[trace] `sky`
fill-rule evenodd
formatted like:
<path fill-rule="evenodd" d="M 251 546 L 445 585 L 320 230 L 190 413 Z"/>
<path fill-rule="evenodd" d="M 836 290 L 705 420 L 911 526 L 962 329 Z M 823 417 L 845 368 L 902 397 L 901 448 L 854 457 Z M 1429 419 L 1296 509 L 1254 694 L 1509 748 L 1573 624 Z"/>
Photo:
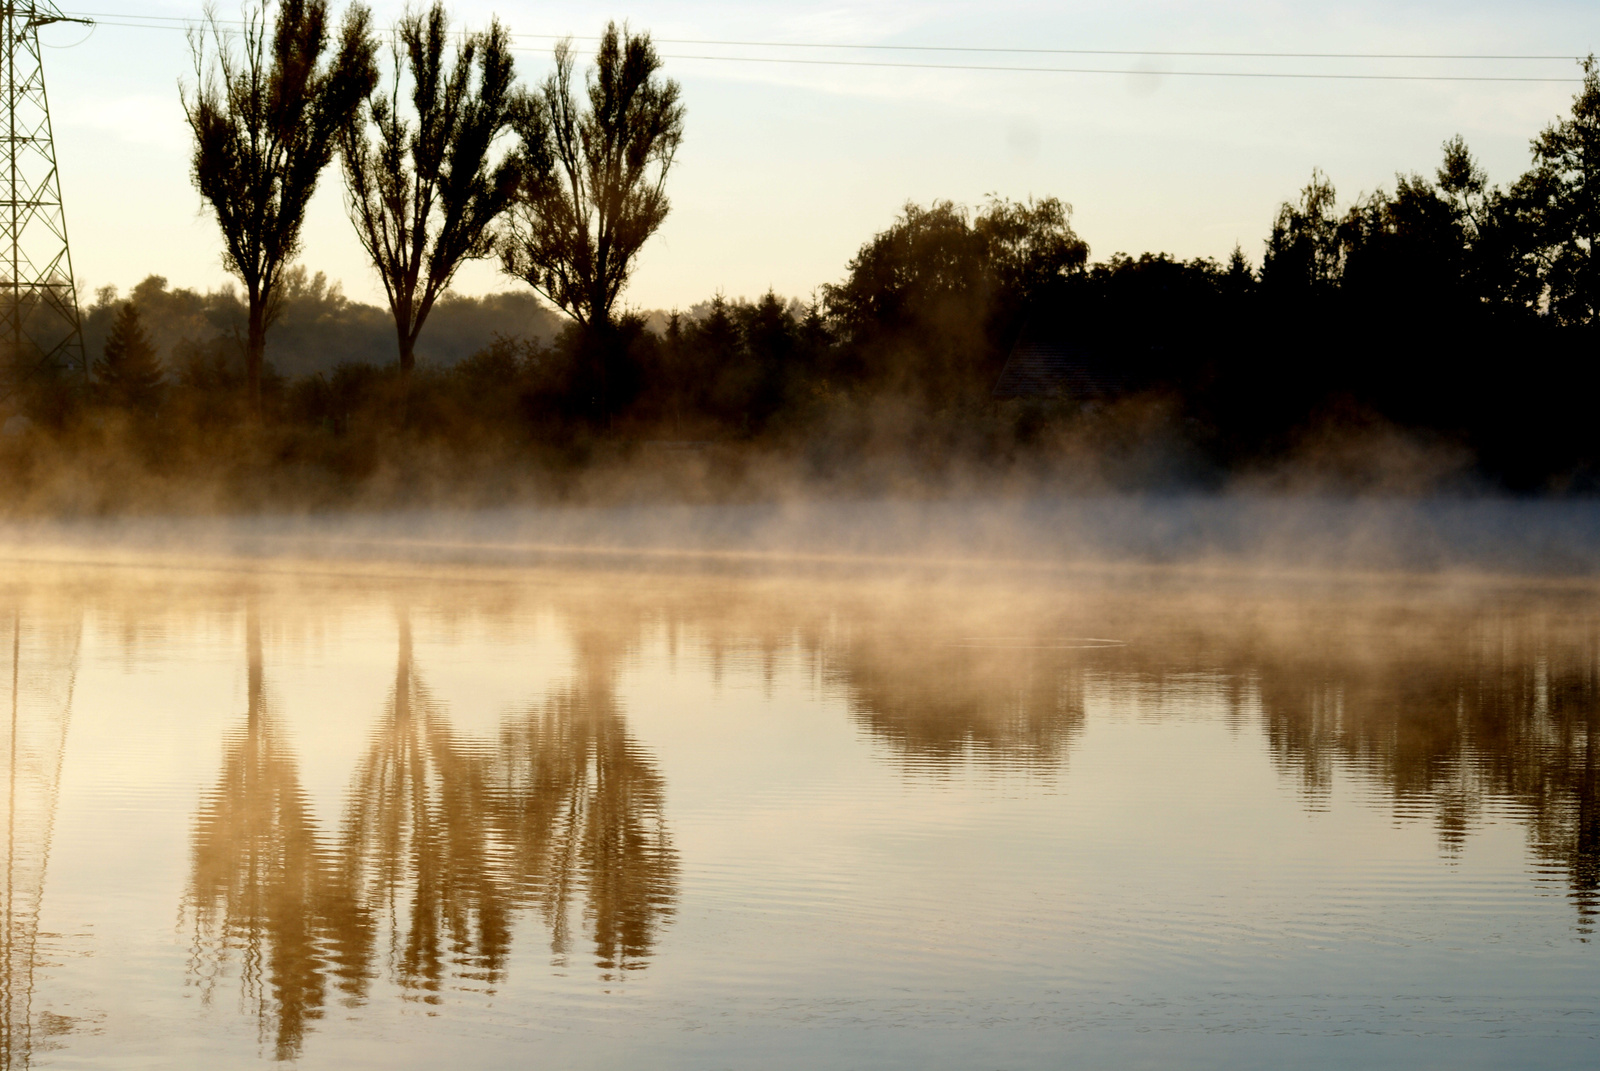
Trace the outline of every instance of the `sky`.
<path fill-rule="evenodd" d="M 1432 173 L 1446 138 L 1462 133 L 1495 182 L 1508 183 L 1529 167 L 1528 140 L 1569 109 L 1576 82 L 1457 82 L 1190 76 L 1187 71 L 1494 76 L 1577 79 L 1573 60 L 1274 58 L 1158 55 L 1162 52 L 1373 53 L 1574 56 L 1600 50 L 1600 3 L 1524 2 L 1187 3 L 1138 0 L 1030 3 L 881 1 L 800 6 L 769 3 L 579 3 L 471 0 L 451 7 L 460 25 L 481 27 L 495 14 L 519 37 L 518 72 L 529 83 L 544 78 L 554 38 L 573 35 L 581 54 L 611 18 L 652 33 L 687 106 L 686 136 L 668 182 L 672 214 L 643 252 L 623 303 L 639 309 L 686 308 L 713 295 L 810 297 L 820 285 L 843 278 L 850 257 L 909 201 L 980 205 L 986 196 L 1063 198 L 1094 259 L 1151 251 L 1225 258 L 1237 242 L 1256 263 L 1273 216 L 1320 166 L 1347 202 L 1408 172 Z M 183 31 L 112 25 L 129 15 L 199 18 L 198 2 L 60 0 L 64 12 L 95 14 L 101 26 L 47 26 L 41 33 L 75 276 L 89 291 L 108 284 L 126 289 L 152 273 L 177 286 L 212 288 L 226 284 L 217 229 L 188 179 L 189 143 L 178 87 L 195 79 Z M 361 300 L 381 302 L 381 290 L 346 217 L 337 166 L 326 171 L 308 216 L 301 261 Z M 944 65 L 1097 68 L 1114 74 L 764 62 L 784 58 Z M 455 289 L 477 295 L 524 286 L 485 261 L 462 269 Z M 928 48 L 1122 50 L 1136 55 L 937 51 Z M 405 4 L 382 0 L 372 5 L 379 25 L 390 25 Z M 924 51 L 776 46 L 771 44 L 921 46 Z"/>

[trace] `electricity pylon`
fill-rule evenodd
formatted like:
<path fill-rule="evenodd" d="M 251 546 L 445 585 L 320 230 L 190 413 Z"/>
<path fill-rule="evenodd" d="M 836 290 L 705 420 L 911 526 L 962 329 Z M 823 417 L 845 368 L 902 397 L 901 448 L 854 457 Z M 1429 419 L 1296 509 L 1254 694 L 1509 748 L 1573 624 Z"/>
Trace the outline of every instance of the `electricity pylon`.
<path fill-rule="evenodd" d="M 47 98 L 38 28 L 56 22 L 88 23 L 65 15 L 48 0 L 0 0 L 0 286 L 5 304 L 0 321 L 0 347 L 10 375 L 9 394 L 26 379 L 43 370 L 76 367 L 87 377 L 87 367 Z"/>

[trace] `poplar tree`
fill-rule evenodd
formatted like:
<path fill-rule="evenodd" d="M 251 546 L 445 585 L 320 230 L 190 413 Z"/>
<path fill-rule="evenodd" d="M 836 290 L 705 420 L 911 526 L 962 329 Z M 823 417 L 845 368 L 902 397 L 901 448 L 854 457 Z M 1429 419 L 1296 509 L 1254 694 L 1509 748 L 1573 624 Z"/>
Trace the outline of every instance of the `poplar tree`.
<path fill-rule="evenodd" d="M 536 93 L 524 98 L 515 122 L 523 143 L 524 174 L 506 231 L 502 254 L 504 270 L 528 283 L 586 329 L 603 334 L 611 327 L 614 304 L 633 270 L 638 252 L 665 220 L 670 206 L 663 187 L 683 135 L 684 113 L 678 82 L 658 76 L 662 63 L 647 33 L 636 35 L 611 23 L 603 34 L 580 104 L 572 87 L 575 58 L 570 40 L 556 46 L 556 68 Z"/>
<path fill-rule="evenodd" d="M 188 37 L 197 83 L 182 93 L 183 108 L 194 139 L 191 180 L 215 215 L 224 239 L 224 266 L 243 283 L 247 302 L 246 377 L 251 411 L 259 420 L 266 331 L 280 313 L 283 275 L 298 252 L 305 213 L 321 173 L 331 159 L 337 134 L 374 87 L 377 79 L 368 8 L 354 3 L 347 9 L 331 55 L 327 0 L 280 0 L 270 7 L 248 8 L 241 33 L 223 28 L 212 8 Z"/>
<path fill-rule="evenodd" d="M 381 278 L 395 323 L 400 369 L 408 383 L 414 366 L 416 342 L 431 310 L 463 261 L 489 256 L 495 248 L 489 226 L 505 211 L 522 177 L 523 159 L 514 151 L 493 162 L 495 142 L 509 128 L 515 73 L 508 31 L 496 20 L 484 32 L 460 37 L 451 55 L 449 20 L 443 5 L 436 2 L 426 13 L 410 13 L 396 26 L 389 85 L 365 99 L 340 134 L 340 150 L 348 187 L 349 212 L 361 242 Z"/>

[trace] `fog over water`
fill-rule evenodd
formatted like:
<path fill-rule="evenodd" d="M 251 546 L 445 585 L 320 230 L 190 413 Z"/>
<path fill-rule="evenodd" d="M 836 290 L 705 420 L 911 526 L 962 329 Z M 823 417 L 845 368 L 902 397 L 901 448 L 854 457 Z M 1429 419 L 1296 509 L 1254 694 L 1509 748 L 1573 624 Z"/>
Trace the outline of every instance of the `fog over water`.
<path fill-rule="evenodd" d="M 11 527 L 0 574 L 0 669 L 10 706 L 0 1066 L 500 1067 L 973 1067 L 1588 1066 L 1600 1027 L 1600 610 L 1596 508 L 1581 502 L 1197 497 L 555 510 Z"/>
<path fill-rule="evenodd" d="M 180 561 L 193 555 L 494 564 L 536 564 L 567 560 L 793 565 L 829 563 L 884 567 L 1140 564 L 1555 575 L 1590 574 L 1600 568 L 1600 503 L 1588 498 L 1400 497 L 1179 494 L 1030 497 L 950 496 L 936 499 L 784 500 L 725 505 L 642 505 L 302 514 L 245 518 L 126 518 L 17 522 L 0 527 L 0 541 L 25 557 L 157 553 Z"/>

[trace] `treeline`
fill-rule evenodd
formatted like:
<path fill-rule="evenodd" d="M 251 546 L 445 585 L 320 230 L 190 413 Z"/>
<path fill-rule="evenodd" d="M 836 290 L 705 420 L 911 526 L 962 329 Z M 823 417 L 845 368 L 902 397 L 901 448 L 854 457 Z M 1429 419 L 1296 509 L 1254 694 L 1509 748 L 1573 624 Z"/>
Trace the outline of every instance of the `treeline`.
<path fill-rule="evenodd" d="M 151 275 L 123 294 L 114 286 L 101 287 L 81 315 L 87 353 L 101 357 L 119 311 L 131 305 L 158 359 L 164 380 L 173 388 L 204 378 L 207 364 L 237 378 L 242 374 L 241 343 L 247 323 L 247 307 L 236 288 L 203 291 L 169 287 L 166 277 Z M 338 366 L 351 364 L 384 365 L 395 361 L 395 326 L 386 310 L 347 298 L 341 285 L 297 266 L 285 274 L 280 313 L 267 340 L 265 373 L 273 382 L 268 391 L 280 394 L 286 382 L 300 376 L 332 373 Z M 484 348 L 501 336 L 551 342 L 564 326 L 561 318 L 529 292 L 510 291 L 476 297 L 445 293 L 435 308 L 423 358 L 431 364 L 448 366 Z"/>
<path fill-rule="evenodd" d="M 331 59 L 299 76 L 342 114 L 294 116 L 301 144 L 343 161 L 353 223 L 389 296 L 387 311 L 358 303 L 293 263 L 299 225 L 249 233 L 250 175 L 278 176 L 270 207 L 287 211 L 311 181 L 270 153 L 249 162 L 223 151 L 253 120 L 226 91 L 238 70 L 223 62 L 184 99 L 196 137 L 195 183 L 219 220 L 239 290 L 197 295 L 150 277 L 125 299 L 104 290 L 85 316 L 97 363 L 86 392 L 63 369 L 28 386 L 30 433 L 6 440 L 13 472 L 27 471 L 40 442 L 113 444 L 146 469 L 168 471 L 237 454 L 237 472 L 312 475 L 329 502 L 381 470 L 400 494 L 421 451 L 445 484 L 487 465 L 549 474 L 648 455 L 781 458 L 788 478 L 831 480 L 871 467 L 934 482 L 952 475 L 1211 484 L 1303 472 L 1346 485 L 1389 486 L 1398 467 L 1414 487 L 1457 483 L 1525 490 L 1591 490 L 1600 480 L 1600 454 L 1589 431 L 1600 323 L 1600 69 L 1590 57 L 1571 111 L 1533 139 L 1530 171 L 1504 187 L 1492 185 L 1459 136 L 1448 141 L 1433 175 L 1409 174 L 1344 206 L 1321 171 L 1274 216 L 1258 268 L 1240 247 L 1226 262 L 1117 254 L 1094 263 L 1059 198 L 910 205 L 809 299 L 715 297 L 685 312 L 630 312 L 621 300 L 635 255 L 667 215 L 664 183 L 683 130 L 683 108 L 646 35 L 607 29 L 582 94 L 573 92 L 574 54 L 560 45 L 554 73 L 531 91 L 515 85 L 503 26 L 453 39 L 442 7 L 403 19 L 384 69 L 363 8 L 351 8 Z M 282 64 L 285 39 L 313 57 L 332 46 L 318 0 L 280 3 L 273 34 L 251 21 L 242 45 Z M 491 256 L 526 289 L 473 300 L 448 291 L 456 266 Z M 1011 354 L 1046 355 L 1026 389 L 997 391 Z M 217 54 L 233 44 L 213 25 Z"/>

